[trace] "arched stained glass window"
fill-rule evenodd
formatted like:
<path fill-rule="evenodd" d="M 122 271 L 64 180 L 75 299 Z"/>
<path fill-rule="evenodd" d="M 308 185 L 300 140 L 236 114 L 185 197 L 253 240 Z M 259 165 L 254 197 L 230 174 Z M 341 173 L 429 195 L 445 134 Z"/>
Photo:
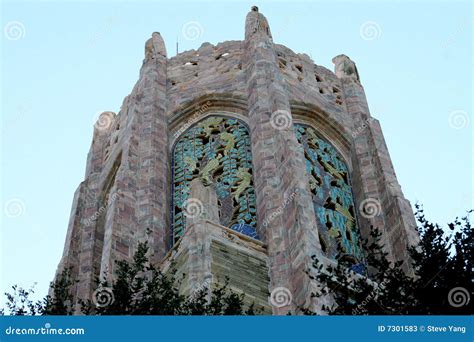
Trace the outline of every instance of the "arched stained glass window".
<path fill-rule="evenodd" d="M 173 194 L 172 209 L 172 238 L 174 243 L 183 235 L 186 228 L 186 217 L 183 211 L 183 206 L 190 195 L 190 184 L 193 179 L 200 178 L 204 186 L 213 186 L 216 192 L 218 203 L 220 224 L 224 225 L 251 237 L 258 239 L 256 228 L 256 204 L 252 173 L 252 163 L 250 139 L 248 128 L 245 124 L 237 119 L 217 116 L 213 116 L 205 119 L 189 129 L 179 138 L 173 150 L 172 189 Z"/>
<path fill-rule="evenodd" d="M 353 271 L 364 273 L 363 258 L 360 243 L 359 230 L 355 216 L 354 204 L 350 182 L 348 168 L 337 150 L 328 142 L 320 138 L 312 128 L 301 124 L 295 124 L 295 129 L 298 141 L 303 145 L 307 170 L 315 214 L 319 230 L 319 236 L 323 252 L 331 259 L 341 259 L 351 263 Z"/>

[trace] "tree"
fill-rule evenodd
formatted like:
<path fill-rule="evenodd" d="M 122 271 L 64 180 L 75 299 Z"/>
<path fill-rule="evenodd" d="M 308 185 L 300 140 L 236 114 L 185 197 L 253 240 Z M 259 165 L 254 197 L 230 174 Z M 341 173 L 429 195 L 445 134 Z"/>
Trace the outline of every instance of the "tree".
<path fill-rule="evenodd" d="M 57 280 L 53 281 L 50 286 L 53 294 L 51 295 L 47 295 L 39 305 L 40 309 L 39 312 L 44 315 L 72 315 L 74 310 L 72 305 L 73 301 L 73 297 L 71 293 L 70 288 L 74 283 L 74 281 L 71 277 L 71 269 L 64 269 L 61 273 Z"/>
<path fill-rule="evenodd" d="M 452 315 L 472 314 L 472 306 L 468 306 L 473 289 L 474 234 L 469 219 L 470 212 L 464 217 L 449 224 L 447 231 L 427 220 L 422 207 L 416 205 L 416 216 L 421 241 L 417 246 L 407 247 L 414 276 L 407 275 L 402 268 L 404 261 L 390 262 L 383 248 L 380 231 L 372 226 L 370 231 L 371 239 L 365 239 L 363 243 L 369 272 L 368 276 L 362 276 L 354 273 L 343 261 L 327 266 L 314 256 L 313 270 L 307 272 L 309 277 L 318 281 L 322 286 L 313 296 L 318 297 L 330 296 L 335 304 L 323 308 L 328 314 L 341 315 Z M 306 314 L 314 313 L 303 307 L 302 312 Z"/>
<path fill-rule="evenodd" d="M 25 289 L 16 285 L 12 286 L 13 293 L 5 293 L 5 295 L 7 300 L 6 304 L 6 308 L 9 312 L 10 315 L 24 316 L 25 315 L 36 315 L 40 313 L 42 307 L 40 302 L 34 303 L 30 298 L 31 295 L 34 294 L 34 285 L 29 289 Z M 0 312 L 1 315 L 4 315 L 4 308 Z"/>
<path fill-rule="evenodd" d="M 243 294 L 237 294 L 228 288 L 228 279 L 211 290 L 204 286 L 188 296 L 181 294 L 179 290 L 180 281 L 172 274 L 164 274 L 148 261 L 148 247 L 146 243 L 140 243 L 131 263 L 123 260 L 117 262 L 116 280 L 111 283 L 105 280 L 98 281 L 98 286 L 93 295 L 93 300 L 79 300 L 80 311 L 87 315 L 244 315 L 252 315 L 260 313 L 262 309 L 256 309 L 253 304 L 245 308 Z M 64 270 L 60 275 L 51 285 L 53 294 L 47 296 L 41 301 L 34 303 L 28 299 L 33 290 L 26 291 L 15 286 L 13 294 L 6 293 L 7 299 L 7 308 L 10 315 L 70 315 L 74 313 L 73 300 L 70 289 L 74 283 L 70 270 Z"/>
<path fill-rule="evenodd" d="M 405 261 L 390 262 L 381 242 L 381 232 L 376 228 L 371 227 L 370 238 L 363 241 L 369 273 L 365 275 L 359 275 L 350 270 L 350 265 L 342 259 L 329 267 L 313 256 L 313 269 L 307 271 L 307 275 L 321 284 L 320 290 L 312 295 L 318 297 L 331 296 L 334 305 L 322 307 L 327 313 L 337 315 L 460 315 L 473 314 L 471 297 L 473 289 L 474 233 L 469 218 L 471 211 L 464 217 L 455 219 L 446 230 L 426 219 L 422 208 L 417 205 L 416 216 L 420 238 L 419 245 L 407 249 L 415 276 L 408 276 L 403 269 Z M 164 274 L 148 261 L 148 247 L 145 243 L 139 245 L 131 263 L 124 261 L 118 261 L 115 280 L 111 283 L 104 280 L 98 282 L 98 287 L 94 294 L 94 300 L 80 300 L 80 307 L 83 314 L 96 315 L 252 315 L 262 312 L 251 305 L 245 309 L 243 296 L 228 289 L 228 280 L 211 290 L 204 286 L 187 297 L 179 292 L 180 280 L 173 274 Z M 74 283 L 70 270 L 64 270 L 51 285 L 52 294 L 35 303 L 29 298 L 34 292 L 33 287 L 27 290 L 17 286 L 12 287 L 14 293 L 6 293 L 6 311 L 12 315 L 71 315 L 73 311 L 70 288 Z M 303 314 L 316 314 L 306 308 L 299 308 Z"/>
<path fill-rule="evenodd" d="M 122 260 L 117 263 L 117 279 L 112 285 L 105 281 L 99 282 L 98 290 L 94 299 L 96 303 L 89 301 L 81 302 L 82 311 L 86 314 L 113 315 L 233 315 L 252 314 L 256 313 L 252 305 L 244 311 L 244 296 L 236 293 L 228 289 L 228 280 L 214 288 L 208 301 L 209 289 L 205 286 L 188 296 L 181 294 L 179 290 L 180 282 L 172 275 L 164 274 L 153 265 L 149 263 L 147 258 L 148 246 L 144 244 L 140 244 L 134 256 L 132 264 Z"/>

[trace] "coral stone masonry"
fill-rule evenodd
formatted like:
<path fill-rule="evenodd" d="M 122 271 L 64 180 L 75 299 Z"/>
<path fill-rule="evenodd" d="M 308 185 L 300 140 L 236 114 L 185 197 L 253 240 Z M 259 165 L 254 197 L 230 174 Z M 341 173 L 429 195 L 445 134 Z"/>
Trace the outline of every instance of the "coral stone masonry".
<path fill-rule="evenodd" d="M 410 204 L 401 191 L 378 120 L 371 116 L 356 64 L 343 53 L 333 58 L 334 72 L 315 64 L 307 54 L 299 54 L 273 41 L 268 21 L 254 5 L 245 19 L 245 40 L 224 42 L 216 45 L 205 43 L 197 50 L 185 51 L 169 59 L 162 36 L 155 31 L 145 45 L 145 56 L 136 85 L 124 100 L 119 113 L 103 112 L 96 123 L 87 162 L 85 178 L 75 192 L 63 255 L 57 271 L 69 266 L 78 282 L 73 287 L 74 298 L 88 299 L 94 294 L 96 277 L 114 277 L 115 260 L 130 260 L 139 242 L 148 241 L 152 254 L 151 261 L 167 272 L 176 269 L 185 276 L 181 284 L 182 292 L 189 294 L 203 286 L 214 286 L 228 277 L 231 289 L 246 294 L 246 301 L 261 305 L 267 314 L 298 313 L 298 307 L 306 306 L 319 312 L 323 300 L 310 296 L 317 283 L 305 274 L 315 257 L 330 262 L 343 257 L 356 273 L 367 274 L 362 244 L 372 225 L 380 228 L 387 253 L 392 260 L 407 260 L 406 246 L 415 244 L 418 238 Z"/>

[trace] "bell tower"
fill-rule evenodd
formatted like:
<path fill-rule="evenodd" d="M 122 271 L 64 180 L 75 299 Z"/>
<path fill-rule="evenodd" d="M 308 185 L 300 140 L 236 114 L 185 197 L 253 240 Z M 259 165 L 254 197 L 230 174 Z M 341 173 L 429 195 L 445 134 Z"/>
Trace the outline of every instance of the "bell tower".
<path fill-rule="evenodd" d="M 254 5 L 246 16 L 243 41 L 227 41 L 214 45 L 205 42 L 201 47 L 168 58 L 163 38 L 156 31 L 145 43 L 145 57 L 136 85 L 125 99 L 119 113 L 103 112 L 96 124 L 87 163 L 85 179 L 75 193 L 63 255 L 57 271 L 69 266 L 78 281 L 73 290 L 74 299 L 91 299 L 94 295 L 96 277 L 114 277 L 115 261 L 130 260 L 139 242 L 148 241 L 152 254 L 152 261 L 165 272 L 176 270 L 185 276 L 181 283 L 183 293 L 190 294 L 203 286 L 213 287 L 228 277 L 230 289 L 245 294 L 246 302 L 261 306 L 267 314 L 297 314 L 299 306 L 319 311 L 323 302 L 310 296 L 317 284 L 305 274 L 316 258 L 330 264 L 343 257 L 355 272 L 367 274 L 361 241 L 368 236 L 371 224 L 381 230 L 388 255 L 393 260 L 408 260 L 406 246 L 416 244 L 418 237 L 410 204 L 401 191 L 378 120 L 371 116 L 356 64 L 347 55 L 333 57 L 334 72 L 316 64 L 305 54 L 299 54 L 273 41 L 268 20 Z M 406 262 L 405 271 L 411 272 Z"/>

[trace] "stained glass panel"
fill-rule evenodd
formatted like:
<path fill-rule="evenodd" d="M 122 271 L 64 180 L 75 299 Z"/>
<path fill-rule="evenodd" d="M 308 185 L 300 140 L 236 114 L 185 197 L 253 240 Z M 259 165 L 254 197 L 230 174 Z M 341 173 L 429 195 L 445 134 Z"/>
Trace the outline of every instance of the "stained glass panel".
<path fill-rule="evenodd" d="M 217 116 L 212 116 L 198 123 L 183 134 L 176 143 L 173 154 L 173 188 L 172 221 L 173 243 L 177 241 L 184 233 L 186 225 L 186 217 L 183 212 L 183 204 L 189 198 L 191 181 L 196 178 L 200 178 L 204 186 L 214 185 L 218 200 L 220 223 L 241 233 L 259 239 L 256 230 L 256 204 L 252 173 L 251 149 L 249 131 L 245 124 L 236 119 Z"/>
<path fill-rule="evenodd" d="M 298 141 L 303 145 L 309 182 L 312 195 L 313 205 L 319 230 L 319 236 L 323 251 L 329 258 L 334 259 L 344 260 L 352 264 L 353 270 L 359 273 L 363 273 L 363 268 L 362 252 L 360 248 L 360 240 L 359 231 L 355 216 L 353 196 L 347 167 L 339 153 L 331 144 L 320 138 L 312 128 L 299 124 L 295 124 L 295 129 Z"/>

